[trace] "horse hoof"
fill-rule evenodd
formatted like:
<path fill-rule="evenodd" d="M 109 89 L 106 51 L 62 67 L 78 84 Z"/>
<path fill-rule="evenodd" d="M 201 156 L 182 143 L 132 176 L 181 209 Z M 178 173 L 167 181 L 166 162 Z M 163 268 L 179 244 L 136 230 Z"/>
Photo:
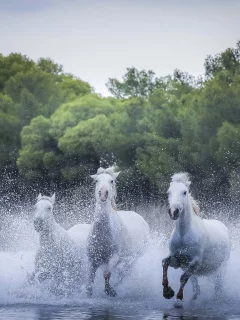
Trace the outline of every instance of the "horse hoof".
<path fill-rule="evenodd" d="M 178 292 L 176 297 L 178 301 L 179 300 L 183 300 L 183 292 L 181 291 L 179 292 Z"/>
<path fill-rule="evenodd" d="M 92 287 L 88 287 L 87 286 L 86 291 L 88 298 L 91 298 L 92 297 L 92 293 L 93 293 Z"/>
<path fill-rule="evenodd" d="M 105 291 L 106 295 L 107 295 L 111 297 L 115 297 L 117 294 L 115 290 L 111 287 L 109 286 L 110 287 L 105 287 Z"/>
<path fill-rule="evenodd" d="M 173 295 L 175 294 L 173 289 L 169 286 L 165 287 L 163 287 L 163 294 L 164 298 L 169 299 L 170 299 L 175 296 Z"/>

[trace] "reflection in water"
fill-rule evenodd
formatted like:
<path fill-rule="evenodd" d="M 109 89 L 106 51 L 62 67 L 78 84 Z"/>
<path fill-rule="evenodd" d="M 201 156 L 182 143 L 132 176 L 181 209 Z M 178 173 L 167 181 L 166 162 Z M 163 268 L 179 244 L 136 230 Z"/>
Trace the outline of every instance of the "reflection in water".
<path fill-rule="evenodd" d="M 125 319 L 148 320 L 204 320 L 208 319 L 217 320 L 233 320 L 240 319 L 240 317 L 232 316 L 217 316 L 203 311 L 203 314 L 198 314 L 187 312 L 183 310 L 173 310 L 163 313 L 159 310 L 155 310 L 145 309 L 141 310 L 137 309 L 135 310 L 123 307 L 123 309 L 110 307 L 106 308 L 82 307 L 70 307 L 36 306 L 27 305 L 25 306 L 7 306 L 0 308 L 0 319 L 11 320 L 60 320 L 64 319 L 75 320 L 83 319 L 94 320 L 121 320 Z"/>

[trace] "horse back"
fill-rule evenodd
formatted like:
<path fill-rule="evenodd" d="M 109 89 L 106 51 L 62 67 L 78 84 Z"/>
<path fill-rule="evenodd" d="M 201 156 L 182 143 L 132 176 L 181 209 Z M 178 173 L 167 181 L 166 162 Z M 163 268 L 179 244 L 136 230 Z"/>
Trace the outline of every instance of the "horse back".
<path fill-rule="evenodd" d="M 230 253 L 231 245 L 230 241 L 230 237 L 228 229 L 223 223 L 217 220 L 207 220 L 203 220 L 206 230 L 207 240 L 204 255 L 204 261 L 211 261 L 215 264 L 218 265 L 222 263 L 224 261 L 228 260 Z"/>
<path fill-rule="evenodd" d="M 136 250 L 142 247 L 142 246 L 148 239 L 150 235 L 150 231 L 148 223 L 146 222 L 144 218 L 135 212 L 133 211 L 118 211 L 118 214 L 120 218 L 128 236 L 128 240 L 130 245 L 136 249 Z"/>

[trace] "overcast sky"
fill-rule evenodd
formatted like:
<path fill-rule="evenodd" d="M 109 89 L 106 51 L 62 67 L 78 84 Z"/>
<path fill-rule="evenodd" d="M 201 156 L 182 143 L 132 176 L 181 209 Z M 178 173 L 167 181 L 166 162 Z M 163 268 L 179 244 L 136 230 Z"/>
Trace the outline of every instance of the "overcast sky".
<path fill-rule="evenodd" d="M 64 71 L 70 72 L 88 82 L 100 93 L 104 95 L 108 94 L 105 84 L 109 77 L 121 78 L 127 67 L 134 66 L 139 69 L 152 69 L 159 77 L 172 73 L 175 68 L 197 75 L 203 73 L 204 60 L 208 54 L 214 54 L 220 52 L 228 47 L 233 47 L 240 38 L 240 0 L 234 0 L 102 0 L 0 0 L 0 52 L 6 55 L 12 52 L 20 52 L 35 60 L 41 57 L 49 57 L 64 66 Z"/>

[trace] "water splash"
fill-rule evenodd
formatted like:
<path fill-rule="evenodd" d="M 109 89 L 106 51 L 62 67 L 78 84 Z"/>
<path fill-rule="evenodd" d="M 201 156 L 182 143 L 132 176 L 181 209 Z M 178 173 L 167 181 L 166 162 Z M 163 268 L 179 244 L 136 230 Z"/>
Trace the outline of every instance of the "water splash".
<path fill-rule="evenodd" d="M 153 239 L 143 256 L 139 260 L 117 289 L 118 296 L 114 299 L 106 297 L 103 288 L 103 282 L 101 269 L 97 273 L 96 280 L 94 286 L 94 294 L 92 299 L 87 298 L 83 286 L 79 292 L 68 295 L 56 296 L 48 291 L 48 287 L 43 284 L 39 284 L 29 285 L 27 281 L 27 275 L 33 271 L 34 265 L 34 258 L 38 242 L 38 236 L 32 225 L 31 217 L 28 215 L 4 217 L 1 224 L 1 229 L 0 276 L 0 305 L 4 305 L 20 303 L 29 304 L 49 304 L 54 305 L 89 306 L 93 305 L 106 306 L 134 306 L 134 308 L 149 308 L 165 310 L 172 310 L 173 306 L 174 300 L 165 300 L 162 296 L 162 272 L 161 261 L 167 254 L 167 240 L 173 223 L 167 220 L 167 215 L 163 215 L 159 221 L 162 225 L 159 232 L 153 235 Z M 224 287 L 223 298 L 221 301 L 214 299 L 214 284 L 212 278 L 200 278 L 201 295 L 197 301 L 193 303 L 191 302 L 192 290 L 190 280 L 186 287 L 184 305 L 186 310 L 193 312 L 203 310 L 219 314 L 236 312 L 240 314 L 239 298 L 240 300 L 240 279 L 239 275 L 240 267 L 240 240 L 239 233 L 240 221 L 233 223 L 226 221 L 230 230 L 232 241 L 232 249 Z M 170 269 L 169 278 L 171 282 L 171 286 L 176 290 L 178 290 L 181 271 Z M 151 214 L 150 208 L 145 213 Z M 75 223 L 76 217 L 73 219 Z"/>

